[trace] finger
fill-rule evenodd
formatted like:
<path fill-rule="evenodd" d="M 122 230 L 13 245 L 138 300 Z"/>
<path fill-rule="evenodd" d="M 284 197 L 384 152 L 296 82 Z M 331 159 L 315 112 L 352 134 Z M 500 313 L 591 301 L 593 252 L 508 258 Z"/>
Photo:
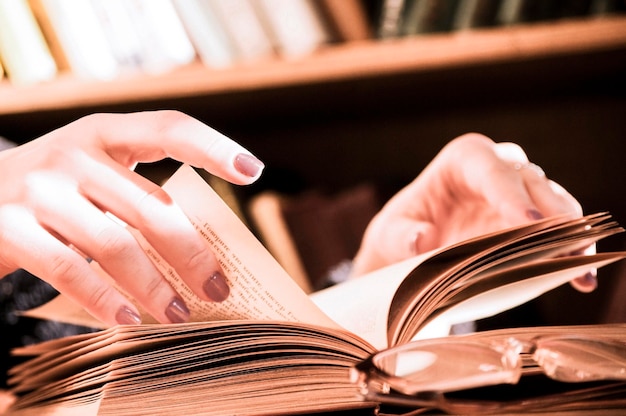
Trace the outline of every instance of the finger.
<path fill-rule="evenodd" d="M 582 215 L 583 211 L 581 206 L 576 199 L 561 186 L 557 183 L 551 180 L 547 179 L 544 170 L 529 162 L 522 165 L 516 164 L 515 168 L 520 171 L 526 185 L 528 191 L 539 210 L 547 216 L 570 214 L 574 217 L 578 217 Z M 597 286 L 597 269 L 591 269 L 582 276 L 571 281 L 572 286 L 579 291 L 585 293 L 593 291 Z M 584 251 L 588 254 L 595 253 L 595 244 L 589 247 Z M 574 254 L 583 254 L 581 253 L 571 253 Z"/>
<path fill-rule="evenodd" d="M 500 142 L 495 144 L 494 142 L 493 149 L 498 158 L 512 165 L 519 164 L 523 165 L 529 162 L 529 160 L 525 152 L 522 147 L 515 143 L 509 142 Z"/>
<path fill-rule="evenodd" d="M 598 284 L 597 279 L 597 269 L 593 268 L 583 275 L 575 279 L 570 282 L 573 287 L 579 291 L 585 293 L 591 292 L 596 289 Z M 573 253 L 574 255 L 579 254 L 591 255 L 596 253 L 596 244 L 593 244 L 582 251 L 577 253 Z"/>
<path fill-rule="evenodd" d="M 432 224 L 424 221 L 417 221 L 408 217 L 390 217 L 386 212 L 381 216 L 376 217 L 370 225 L 366 233 L 363 246 L 355 258 L 352 274 L 357 276 L 390 264 L 398 262 L 438 247 L 437 234 Z"/>
<path fill-rule="evenodd" d="M 87 127 L 91 128 L 94 136 L 100 140 L 106 150 L 114 159 L 128 167 L 134 166 L 137 162 L 152 162 L 168 157 L 206 170 L 236 184 L 248 184 L 254 182 L 260 175 L 264 166 L 261 162 L 242 146 L 201 122 L 180 112 L 172 111 L 157 111 L 126 114 L 98 114 L 86 117 L 69 126 L 75 134 L 84 137 Z"/>
<path fill-rule="evenodd" d="M 582 215 L 582 209 L 578 203 L 566 190 L 556 183 L 548 179 L 542 168 L 535 164 L 530 162 L 524 150 L 518 144 L 507 142 L 502 142 L 494 144 L 494 150 L 497 156 L 502 160 L 513 166 L 513 169 L 519 172 L 523 179 L 531 199 L 543 216 L 550 216 L 570 213 L 578 215 Z"/>
<path fill-rule="evenodd" d="M 120 287 L 140 304 L 143 308 L 160 322 L 183 322 L 188 320 L 189 312 L 179 295 L 164 278 L 128 230 L 107 216 L 82 196 L 65 181 L 55 180 L 54 175 L 42 175 L 42 178 L 31 178 L 39 182 L 38 195 L 30 198 L 43 200 L 46 204 L 34 203 L 35 216 L 41 224 L 51 230 L 80 251 L 96 261 L 115 280 Z"/>
<path fill-rule="evenodd" d="M 530 194 L 533 199 L 542 212 L 545 212 L 547 216 L 552 216 L 566 214 L 571 214 L 572 218 L 583 216 L 583 210 L 581 204 L 568 192 L 560 185 L 553 180 L 547 179 L 544 183 L 537 186 L 527 185 Z"/>
<path fill-rule="evenodd" d="M 515 226 L 544 216 L 535 203 L 526 188 L 524 180 L 512 166 L 511 163 L 527 161 L 527 157 L 520 147 L 512 143 L 500 143 L 496 144 L 490 139 L 481 135 L 468 135 L 460 137 L 466 140 L 454 142 L 460 143 L 461 149 L 450 153 L 453 160 L 443 162 L 455 164 L 450 166 L 460 166 L 460 169 L 455 169 L 461 176 L 454 182 L 464 184 L 473 196 L 480 195 L 486 203 L 500 214 L 503 226 Z"/>
<path fill-rule="evenodd" d="M 89 164 L 89 171 L 81 183 L 81 192 L 103 209 L 110 212 L 140 232 L 150 244 L 178 274 L 194 293 L 204 300 L 220 302 L 227 298 L 230 291 L 228 283 L 216 258 L 205 241 L 194 227 L 182 210 L 163 189 L 150 181 L 114 163 L 99 162 L 92 157 L 83 162 Z"/>
<path fill-rule="evenodd" d="M 379 242 L 378 248 L 380 256 L 384 259 L 386 263 L 395 262 L 409 258 L 417 254 L 431 250 L 439 246 L 434 226 L 430 223 L 422 221 L 417 221 L 407 217 L 400 217 L 386 222 L 384 227 L 379 227 L 379 234 L 373 239 Z"/>
<path fill-rule="evenodd" d="M 0 227 L 3 231 L 0 240 L 3 248 L 2 255 L 11 260 L 18 268 L 22 268 L 50 283 L 53 287 L 84 307 L 86 311 L 98 319 L 110 325 L 121 324 L 135 324 L 140 323 L 139 313 L 134 306 L 120 293 L 97 276 L 85 259 L 48 233 L 26 209 L 6 204 L 0 211 Z"/>
<path fill-rule="evenodd" d="M 584 275 L 575 279 L 570 282 L 573 287 L 577 290 L 583 293 L 588 293 L 594 291 L 597 287 L 597 271 L 598 270 L 594 269 L 589 271 Z"/>

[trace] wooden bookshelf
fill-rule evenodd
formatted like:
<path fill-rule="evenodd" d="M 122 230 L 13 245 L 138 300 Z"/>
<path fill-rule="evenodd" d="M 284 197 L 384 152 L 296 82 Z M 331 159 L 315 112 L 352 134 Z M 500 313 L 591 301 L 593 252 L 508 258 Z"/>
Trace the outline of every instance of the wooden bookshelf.
<path fill-rule="evenodd" d="M 0 82 L 0 115 L 23 114 L 44 111 L 133 104 L 140 108 L 143 102 L 268 89 L 407 73 L 413 73 L 481 64 L 512 63 L 537 58 L 626 50 L 626 17 L 618 16 L 592 20 L 563 21 L 506 28 L 477 30 L 460 33 L 405 38 L 381 42 L 371 41 L 350 43 L 329 47 L 305 58 L 291 61 L 275 60 L 223 70 L 210 70 L 199 63 L 164 74 L 125 76 L 110 82 L 93 81 L 75 78 L 70 74 L 61 75 L 53 82 L 25 87 L 13 86 L 6 80 Z"/>

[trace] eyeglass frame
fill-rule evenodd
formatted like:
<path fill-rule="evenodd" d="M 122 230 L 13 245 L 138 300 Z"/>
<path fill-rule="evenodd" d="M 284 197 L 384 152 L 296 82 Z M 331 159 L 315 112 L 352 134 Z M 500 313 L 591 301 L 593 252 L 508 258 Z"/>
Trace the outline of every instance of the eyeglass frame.
<path fill-rule="evenodd" d="M 447 392 L 506 383 L 517 384 L 522 375 L 541 373 L 560 381 L 626 380 L 626 335 L 619 337 L 565 333 L 543 334 L 525 339 L 521 336 L 497 337 L 493 339 L 477 336 L 465 338 L 461 337 L 453 337 L 413 341 L 413 342 L 392 347 L 375 353 L 353 366 L 350 373 L 351 381 L 358 386 L 361 396 L 366 400 L 395 405 L 408 406 L 428 406 L 445 401 L 443 394 Z M 420 352 L 420 348 L 433 345 L 450 347 L 471 346 L 493 353 L 501 358 L 506 369 L 502 371 L 502 376 L 497 382 L 469 385 L 461 388 L 447 389 L 429 389 L 407 392 L 406 384 L 410 382 L 407 375 L 398 376 L 380 368 L 376 361 L 381 360 L 407 350 Z M 598 347 L 598 351 L 613 355 L 618 359 L 606 359 L 601 365 L 608 364 L 611 375 L 604 374 L 595 374 L 566 367 L 550 361 L 551 357 L 541 356 L 546 349 L 540 345 L 553 341 L 574 343 L 579 342 L 591 343 Z M 524 361 L 532 364 L 524 368 Z M 613 349 L 618 350 L 617 354 L 612 353 Z M 558 373 L 565 368 L 566 373 Z"/>

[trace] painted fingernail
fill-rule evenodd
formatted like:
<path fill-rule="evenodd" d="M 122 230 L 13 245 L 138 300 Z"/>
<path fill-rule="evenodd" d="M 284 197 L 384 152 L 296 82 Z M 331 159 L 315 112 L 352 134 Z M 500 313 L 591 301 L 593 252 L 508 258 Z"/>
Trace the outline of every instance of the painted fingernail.
<path fill-rule="evenodd" d="M 582 278 L 582 282 L 586 285 L 588 286 L 595 287 L 597 284 L 597 274 L 591 271 L 586 273 L 585 274 Z"/>
<path fill-rule="evenodd" d="M 532 220 L 536 220 L 543 219 L 544 217 L 538 210 L 534 209 L 528 209 L 526 213 L 528 218 L 529 218 Z"/>
<path fill-rule="evenodd" d="M 206 280 L 203 285 L 203 289 L 205 293 L 212 301 L 217 302 L 221 302 L 227 299 L 230 292 L 230 288 L 226 280 L 222 274 L 218 272 L 216 272 Z"/>
<path fill-rule="evenodd" d="M 125 325 L 141 324 L 141 320 L 140 316 L 127 306 L 122 306 L 116 314 L 116 320 L 118 324 Z"/>
<path fill-rule="evenodd" d="M 190 312 L 184 302 L 179 298 L 174 298 L 170 303 L 166 309 L 165 314 L 169 320 L 173 323 L 183 323 L 188 321 L 190 316 Z"/>
<path fill-rule="evenodd" d="M 250 177 L 255 177 L 259 175 L 264 167 L 264 163 L 262 162 L 254 156 L 249 154 L 242 153 L 237 155 L 234 161 L 234 165 L 237 170 L 244 175 Z"/>

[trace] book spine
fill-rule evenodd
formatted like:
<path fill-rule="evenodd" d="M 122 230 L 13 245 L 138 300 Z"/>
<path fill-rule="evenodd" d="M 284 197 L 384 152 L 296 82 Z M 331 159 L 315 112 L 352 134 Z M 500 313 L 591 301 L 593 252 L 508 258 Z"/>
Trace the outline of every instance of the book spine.
<path fill-rule="evenodd" d="M 497 25 L 507 26 L 511 25 L 516 24 L 522 21 L 522 13 L 524 0 L 502 0 L 498 10 L 496 14 L 495 20 Z"/>
<path fill-rule="evenodd" d="M 96 79 L 109 80 L 118 76 L 120 68 L 112 52 L 107 39 L 91 2 L 87 1 L 57 0 L 40 0 L 42 10 L 53 29 L 69 65 L 70 70 L 80 77 Z"/>
<path fill-rule="evenodd" d="M 251 62 L 275 57 L 275 53 L 271 40 L 258 15 L 250 0 L 206 0 L 218 18 L 225 28 L 234 47 L 239 62 Z"/>
<path fill-rule="evenodd" d="M 330 40 L 330 36 L 325 27 L 317 10 L 309 0 L 250 0 L 271 40 L 275 50 L 283 57 L 297 57 L 311 53 Z"/>
<path fill-rule="evenodd" d="M 453 31 L 466 30 L 479 27 L 486 27 L 495 24 L 495 20 L 500 4 L 500 0 L 459 0 L 452 22 L 450 29 Z"/>
<path fill-rule="evenodd" d="M 174 4 L 190 39 L 196 50 L 202 63 L 208 67 L 215 68 L 226 68 L 236 63 L 236 55 L 227 33 L 213 10 L 205 0 L 174 0 Z"/>
<path fill-rule="evenodd" d="M 450 31 L 452 27 L 452 23 L 458 7 L 458 0 L 452 0 L 442 1 L 436 0 L 413 0 L 407 8 L 405 12 L 405 17 L 401 32 L 404 35 L 413 35 L 425 33 L 440 32 Z"/>
<path fill-rule="evenodd" d="M 361 0 L 320 0 L 314 3 L 319 9 L 325 20 L 332 31 L 334 40 L 340 42 L 344 42 L 359 41 L 369 39 L 373 37 L 372 28 L 364 5 Z"/>
<path fill-rule="evenodd" d="M 57 67 L 58 72 L 63 72 L 70 71 L 70 66 L 69 62 L 58 35 L 43 4 L 43 0 L 28 0 L 28 3 L 35 18 L 40 28 Z"/>
<path fill-rule="evenodd" d="M 155 73 L 161 73 L 192 62 L 196 56 L 196 52 L 173 3 L 169 0 L 125 0 L 125 4 L 133 22 L 142 46 L 142 67 L 146 72 Z"/>
<path fill-rule="evenodd" d="M 18 84 L 30 84 L 49 80 L 55 77 L 57 72 L 56 64 L 49 49 L 42 33 L 26 0 L 0 0 L 0 55 L 4 67 L 0 73 L 6 71 L 8 79 L 12 82 Z"/>
<path fill-rule="evenodd" d="M 402 29 L 405 5 L 405 0 L 384 0 L 380 12 L 380 16 L 379 29 L 377 35 L 379 38 L 384 39 L 394 38 L 400 36 Z"/>
<path fill-rule="evenodd" d="M 135 29 L 134 23 L 127 9 L 124 5 L 124 0 L 91 0 L 98 19 L 101 24 L 113 54 L 119 64 L 124 70 L 131 71 L 137 71 L 141 69 L 142 63 L 142 45 Z"/>

